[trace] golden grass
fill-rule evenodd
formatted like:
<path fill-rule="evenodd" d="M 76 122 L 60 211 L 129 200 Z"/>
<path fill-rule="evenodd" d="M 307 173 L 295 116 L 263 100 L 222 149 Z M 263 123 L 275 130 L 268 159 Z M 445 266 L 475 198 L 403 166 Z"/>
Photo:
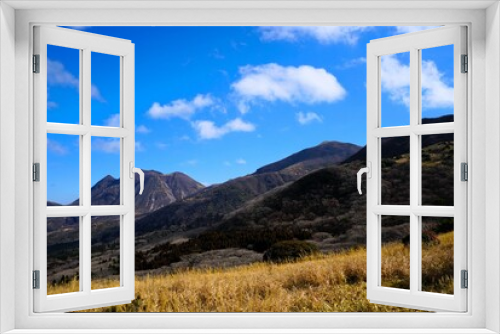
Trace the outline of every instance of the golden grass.
<path fill-rule="evenodd" d="M 258 263 L 241 267 L 225 269 L 191 270 L 170 274 L 140 277 L 136 277 L 136 299 L 130 304 L 87 310 L 83 312 L 407 312 L 415 310 L 371 304 L 366 298 L 366 249 L 356 249 L 336 254 L 315 256 L 295 263 L 277 264 Z M 434 291 L 447 292 L 452 291 L 453 285 L 452 277 L 440 274 L 437 269 L 448 273 L 450 264 L 448 255 L 453 254 L 453 232 L 439 236 L 440 244 L 427 247 L 423 259 L 424 265 L 431 262 L 436 270 L 432 270 L 430 282 L 435 282 Z M 408 274 L 401 263 L 409 260 L 408 252 L 400 242 L 383 246 L 383 261 L 387 261 L 383 271 L 383 281 L 390 286 L 400 286 Z M 99 280 L 94 285 L 104 288 L 116 285 L 115 281 Z M 49 290 L 56 289 L 61 294 L 67 286 L 50 286 Z"/>

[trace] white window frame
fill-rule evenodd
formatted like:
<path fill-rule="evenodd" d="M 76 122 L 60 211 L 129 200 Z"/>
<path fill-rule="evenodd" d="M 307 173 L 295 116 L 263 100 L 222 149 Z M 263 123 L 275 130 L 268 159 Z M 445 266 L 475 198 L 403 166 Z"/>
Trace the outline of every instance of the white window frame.
<path fill-rule="evenodd" d="M 33 74 L 34 104 L 34 162 L 39 164 L 39 181 L 33 184 L 34 216 L 34 246 L 33 269 L 39 271 L 39 288 L 34 290 L 34 312 L 69 311 L 129 303 L 135 298 L 135 176 L 133 171 L 135 151 L 134 66 L 134 44 L 127 40 L 56 27 L 36 26 L 34 30 L 34 53 L 39 56 L 39 73 Z M 80 67 L 79 107 L 80 119 L 78 124 L 71 124 L 47 122 L 47 44 L 78 50 Z M 51 217 L 79 217 L 79 291 L 70 293 L 47 295 L 47 219 Z M 47 206 L 47 135 L 49 134 L 79 135 L 79 206 Z M 120 123 L 119 127 L 97 126 L 91 123 L 91 69 L 93 52 L 111 55 L 119 58 L 120 74 Z M 91 221 L 93 216 L 119 216 L 119 236 L 120 286 L 111 288 L 91 290 Z M 119 163 L 120 179 L 120 205 L 91 205 L 91 138 L 114 138 L 120 141 Z"/>
<path fill-rule="evenodd" d="M 467 201 L 467 183 L 461 180 L 461 163 L 467 163 L 467 130 L 466 126 L 467 104 L 467 73 L 461 73 L 461 55 L 467 55 L 466 26 L 449 26 L 429 30 L 374 40 L 367 45 L 367 163 L 371 168 L 371 176 L 367 180 L 367 298 L 373 303 L 414 308 L 425 310 L 457 311 L 462 312 L 467 310 L 467 290 L 461 287 L 461 270 L 467 270 L 467 239 L 466 235 Z M 423 217 L 454 217 L 454 291 L 452 295 L 446 294 L 421 291 L 422 267 L 421 238 Z M 422 124 L 422 96 L 421 79 L 422 67 L 422 50 L 446 45 L 453 45 L 454 108 L 454 121 L 449 123 Z M 421 137 L 426 134 L 454 134 L 454 163 L 453 178 L 454 206 L 430 206 L 422 204 Z M 407 216 L 410 227 L 410 243 L 409 252 L 410 258 L 409 289 L 400 289 L 381 286 L 382 257 L 382 216 Z M 404 52 L 409 52 L 409 98 L 409 125 L 382 127 L 383 112 L 381 85 L 381 56 L 399 54 Z M 409 180 L 409 205 L 387 205 L 382 203 L 382 178 L 381 171 L 382 149 L 381 139 L 392 137 L 407 137 L 409 141 L 410 167 Z"/>
<path fill-rule="evenodd" d="M 423 333 L 439 332 L 488 333 L 500 331 L 499 312 L 500 308 L 499 263 L 500 174 L 498 168 L 500 160 L 498 127 L 500 123 L 499 110 L 500 72 L 499 68 L 500 34 L 499 10 L 496 2 L 448 1 L 421 2 L 413 1 L 397 2 L 398 9 L 390 9 L 394 2 L 341 2 L 274 2 L 226 4 L 217 1 L 155 4 L 148 1 L 133 4 L 144 10 L 128 9 L 102 10 L 95 7 L 121 6 L 112 2 L 79 2 L 71 8 L 55 10 L 62 6 L 72 6 L 66 3 L 44 1 L 32 2 L 9 1 L 0 4 L 0 68 L 2 72 L 0 91 L 2 98 L 0 104 L 0 180 L 13 188 L 0 190 L 0 230 L 1 234 L 0 263 L 0 291 L 2 298 L 0 303 L 1 331 L 16 329 L 15 333 L 37 333 L 36 329 L 60 329 L 61 333 L 77 332 L 76 328 L 98 333 L 110 330 L 132 333 L 134 328 L 167 329 L 162 332 L 182 332 L 178 328 L 193 329 L 193 333 L 210 329 L 214 332 L 247 332 L 243 328 L 253 328 L 253 332 L 339 332 L 347 328 L 351 332 L 415 333 L 416 328 Z M 32 119 L 30 61 L 32 38 L 32 27 L 37 24 L 82 25 L 345 25 L 421 25 L 464 24 L 469 27 L 469 50 L 470 62 L 468 130 L 472 135 L 468 145 L 470 154 L 469 220 L 474 228 L 469 228 L 469 287 L 468 291 L 469 309 L 467 313 L 405 314 L 125 314 L 34 314 L 30 284 L 32 261 L 29 256 L 32 243 L 32 214 L 30 170 Z M 10 190 L 15 189 L 14 212 L 8 210 Z M 37 9 L 13 11 L 8 5 Z M 147 10 L 147 6 L 161 6 L 169 8 Z M 130 6 L 130 2 L 119 2 L 124 6 Z M 6 127 L 15 127 L 15 134 Z M 14 139 L 16 148 L 9 148 Z M 15 31 L 15 44 L 11 34 Z M 12 176 L 15 169 L 14 181 L 9 180 Z M 15 218 L 14 226 L 9 218 Z M 15 80 L 15 88 L 10 85 Z"/>

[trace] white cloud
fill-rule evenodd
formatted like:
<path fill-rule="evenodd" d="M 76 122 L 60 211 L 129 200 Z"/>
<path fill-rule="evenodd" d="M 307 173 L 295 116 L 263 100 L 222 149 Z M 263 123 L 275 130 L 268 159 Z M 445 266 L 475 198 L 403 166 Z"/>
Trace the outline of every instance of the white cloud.
<path fill-rule="evenodd" d="M 117 114 L 113 114 L 106 120 L 105 121 L 105 126 L 114 127 L 120 127 L 120 115 L 118 112 Z"/>
<path fill-rule="evenodd" d="M 346 95 L 346 91 L 340 84 L 334 75 L 321 68 L 316 68 L 307 65 L 303 65 L 298 67 L 290 66 L 283 66 L 272 63 L 258 66 L 245 66 L 240 68 L 241 78 L 236 82 L 232 84 L 232 89 L 239 98 L 238 107 L 241 113 L 247 112 L 249 108 L 249 103 L 259 100 L 272 101 L 282 101 L 290 103 L 299 102 L 309 104 L 313 104 L 323 102 L 331 103 L 342 99 Z"/>
<path fill-rule="evenodd" d="M 297 118 L 297 120 L 301 125 L 305 125 L 315 121 L 322 123 L 322 119 L 317 113 L 311 112 L 303 113 L 305 112 L 300 112 L 296 114 Z"/>
<path fill-rule="evenodd" d="M 136 129 L 136 131 L 137 133 L 146 134 L 150 133 L 151 131 L 149 128 L 144 125 L 139 125 Z"/>
<path fill-rule="evenodd" d="M 312 38 L 323 44 L 329 44 L 342 43 L 352 45 L 357 42 L 361 33 L 372 28 L 365 26 L 276 26 L 274 27 L 260 27 L 259 30 L 261 39 L 267 41 L 275 41 L 279 40 L 293 42 L 297 41 L 302 38 Z"/>
<path fill-rule="evenodd" d="M 247 163 L 246 160 L 245 160 L 241 158 L 237 159 L 235 162 L 237 163 L 235 164 L 239 164 L 242 165 Z"/>
<path fill-rule="evenodd" d="M 410 74 L 409 65 L 403 64 L 393 55 L 381 56 L 381 80 L 382 90 L 389 94 L 390 99 L 396 102 L 401 103 L 407 106 L 409 105 L 409 96 Z"/>
<path fill-rule="evenodd" d="M 210 55 L 214 58 L 220 60 L 221 60 L 225 59 L 225 55 L 218 50 L 220 49 L 215 48 Z"/>
<path fill-rule="evenodd" d="M 47 138 L 47 150 L 54 153 L 58 155 L 64 155 L 68 153 L 67 149 L 61 144 L 58 141 Z"/>
<path fill-rule="evenodd" d="M 437 28 L 440 26 L 396 26 L 395 29 L 396 29 L 396 33 L 402 34 L 416 32 L 431 29 Z"/>
<path fill-rule="evenodd" d="M 68 28 L 70 29 L 83 31 L 86 30 L 88 30 L 92 27 L 86 26 L 67 26 L 64 28 Z"/>
<path fill-rule="evenodd" d="M 155 101 L 146 114 L 155 119 L 169 119 L 175 117 L 189 119 L 195 112 L 210 106 L 214 105 L 215 101 L 209 94 L 204 95 L 202 94 L 198 94 L 191 100 L 181 99 L 175 100 L 165 105 L 161 105 Z"/>
<path fill-rule="evenodd" d="M 107 139 L 95 138 L 92 142 L 92 149 L 94 150 L 103 152 L 108 153 L 119 153 L 120 151 L 120 139 L 116 138 L 111 139 Z"/>
<path fill-rule="evenodd" d="M 61 62 L 49 59 L 47 59 L 47 81 L 48 85 L 55 86 L 70 87 L 79 90 L 79 79 L 69 72 Z M 91 97 L 101 102 L 105 102 L 105 101 L 96 85 L 91 85 Z"/>
<path fill-rule="evenodd" d="M 366 63 L 366 58 L 364 57 L 356 57 L 358 58 L 353 58 L 348 60 L 341 64 L 336 66 L 335 68 L 337 69 L 344 70 L 352 68 Z"/>
<path fill-rule="evenodd" d="M 423 95 L 422 99 L 423 107 L 430 108 L 448 108 L 454 106 L 454 90 L 453 86 L 449 86 L 443 79 L 444 75 L 438 69 L 436 65 L 433 61 L 422 61 L 422 76 L 421 83 L 423 91 Z"/>
<path fill-rule="evenodd" d="M 255 127 L 252 123 L 246 122 L 239 118 L 236 118 L 219 127 L 215 123 L 211 121 L 204 120 L 198 121 L 193 122 L 192 125 L 198 134 L 201 139 L 212 139 L 219 138 L 231 132 L 251 132 L 255 130 Z"/>
<path fill-rule="evenodd" d="M 158 149 L 163 150 L 167 148 L 168 146 L 169 145 L 163 142 L 156 142 L 156 144 L 154 145 L 156 145 Z"/>
<path fill-rule="evenodd" d="M 145 151 L 145 147 L 142 142 L 138 141 L 136 141 L 135 144 L 135 150 L 139 152 L 141 152 Z"/>
<path fill-rule="evenodd" d="M 57 103 L 53 101 L 47 101 L 47 109 L 54 109 L 58 107 L 58 103 Z"/>
<path fill-rule="evenodd" d="M 439 71 L 435 63 L 429 60 L 422 61 L 422 75 L 421 79 L 422 91 L 422 104 L 423 108 L 444 108 L 453 107 L 454 103 L 454 96 L 453 87 L 447 84 L 443 73 Z M 409 66 L 400 62 L 394 55 L 382 56 L 381 65 L 381 72 L 382 90 L 389 94 L 390 99 L 396 102 L 409 106 L 409 96 L 410 74 Z"/>

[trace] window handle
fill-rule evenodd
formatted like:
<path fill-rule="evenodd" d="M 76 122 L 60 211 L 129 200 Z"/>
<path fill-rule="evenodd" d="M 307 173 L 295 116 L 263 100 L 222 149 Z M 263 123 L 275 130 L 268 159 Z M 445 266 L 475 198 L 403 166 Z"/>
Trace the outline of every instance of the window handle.
<path fill-rule="evenodd" d="M 139 174 L 139 175 L 140 186 L 139 195 L 142 195 L 144 188 L 144 172 L 139 168 L 134 167 L 134 163 L 132 160 L 129 164 L 130 178 L 133 179 L 134 179 L 134 175 L 135 173 Z"/>
<path fill-rule="evenodd" d="M 367 167 L 361 168 L 357 173 L 357 188 L 360 195 L 362 194 L 361 186 L 361 182 L 362 174 L 365 173 L 367 174 L 367 178 L 371 178 L 371 162 L 367 162 Z"/>

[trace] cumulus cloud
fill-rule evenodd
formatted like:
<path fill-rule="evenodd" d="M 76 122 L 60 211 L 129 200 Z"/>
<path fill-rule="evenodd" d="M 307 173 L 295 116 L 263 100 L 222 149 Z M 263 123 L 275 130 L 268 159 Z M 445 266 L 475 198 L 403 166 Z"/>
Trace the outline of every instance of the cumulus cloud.
<path fill-rule="evenodd" d="M 117 114 L 113 114 L 106 120 L 105 121 L 105 126 L 114 127 L 120 127 L 120 115 L 118 112 Z"/>
<path fill-rule="evenodd" d="M 306 65 L 296 67 L 292 66 L 283 66 L 273 63 L 255 66 L 245 66 L 240 68 L 240 72 L 241 78 L 231 86 L 239 100 L 238 105 L 240 112 L 244 113 L 248 111 L 249 107 L 249 103 L 260 100 L 271 101 L 281 101 L 291 103 L 299 102 L 309 104 L 321 103 L 322 102 L 331 103 L 343 99 L 346 94 L 345 90 L 338 81 L 336 77 L 322 68 L 317 68 Z"/>
<path fill-rule="evenodd" d="M 47 150 L 54 153 L 58 155 L 64 155 L 68 153 L 67 149 L 61 144 L 58 141 L 47 138 Z"/>
<path fill-rule="evenodd" d="M 283 41 L 294 42 L 304 38 L 309 38 L 314 39 L 320 43 L 325 44 L 333 44 L 340 43 L 352 45 L 356 44 L 362 32 L 370 29 L 370 27 L 362 26 L 277 26 L 273 27 L 258 27 L 261 39 L 265 41 Z"/>
<path fill-rule="evenodd" d="M 120 153 L 120 139 L 116 138 L 108 139 L 96 138 L 92 140 L 92 149 L 96 151 L 99 151 L 107 153 Z"/>
<path fill-rule="evenodd" d="M 364 57 L 356 57 L 358 58 L 353 58 L 346 61 L 341 64 L 336 66 L 335 68 L 337 69 L 344 70 L 359 66 L 366 63 L 366 58 Z"/>
<path fill-rule="evenodd" d="M 193 128 L 195 129 L 200 139 L 214 139 L 219 138 L 229 133 L 234 132 L 251 132 L 255 130 L 255 126 L 251 123 L 243 121 L 241 118 L 237 118 L 228 122 L 221 126 L 217 126 L 214 122 L 206 120 L 196 121 L 192 123 Z"/>
<path fill-rule="evenodd" d="M 454 90 L 453 86 L 450 86 L 445 82 L 443 73 L 439 71 L 436 65 L 433 61 L 422 61 L 422 74 L 421 83 L 423 91 L 423 95 L 422 99 L 423 107 L 432 108 L 448 108 L 454 106 Z"/>
<path fill-rule="evenodd" d="M 176 117 L 181 118 L 188 119 L 196 112 L 210 106 L 214 105 L 215 101 L 209 94 L 204 95 L 202 94 L 198 94 L 191 100 L 181 99 L 175 100 L 165 105 L 161 105 L 155 101 L 150 108 L 147 113 L 151 118 L 158 119 L 168 119 Z"/>
<path fill-rule="evenodd" d="M 139 152 L 141 152 L 145 151 L 145 147 L 142 142 L 138 141 L 136 141 L 135 144 L 135 150 Z"/>
<path fill-rule="evenodd" d="M 146 134 L 150 133 L 151 131 L 149 128 L 144 125 L 139 125 L 136 129 L 136 131 L 137 133 Z"/>
<path fill-rule="evenodd" d="M 390 99 L 396 102 L 401 103 L 407 106 L 409 105 L 409 96 L 410 74 L 409 65 L 401 63 L 394 55 L 381 56 L 381 83 L 383 91 L 389 94 Z"/>
<path fill-rule="evenodd" d="M 397 26 L 395 27 L 396 33 L 402 34 L 416 32 L 431 29 L 437 28 L 440 26 Z"/>
<path fill-rule="evenodd" d="M 51 86 L 55 86 L 68 87 L 73 88 L 79 90 L 79 79 L 76 77 L 65 68 L 64 64 L 58 61 L 47 59 L 47 84 Z M 91 85 L 91 97 L 96 100 L 101 102 L 105 102 L 105 101 L 96 85 Z"/>
<path fill-rule="evenodd" d="M 306 125 L 311 123 L 315 121 L 318 122 L 322 123 L 322 118 L 316 113 L 312 112 L 308 112 L 304 113 L 305 112 L 300 112 L 296 114 L 297 120 L 301 125 Z"/>
<path fill-rule="evenodd" d="M 440 72 L 435 63 L 429 60 L 424 60 L 422 63 L 422 75 L 421 79 L 422 93 L 422 108 L 446 108 L 453 107 L 454 103 L 454 97 L 453 86 L 448 85 L 442 72 Z M 382 56 L 381 63 L 381 76 L 382 90 L 388 94 L 391 100 L 409 106 L 409 96 L 410 74 L 409 65 L 403 64 L 393 55 Z"/>
<path fill-rule="evenodd" d="M 87 26 L 68 26 L 64 28 L 68 28 L 70 29 L 83 31 L 86 30 L 90 30 L 91 27 Z"/>

